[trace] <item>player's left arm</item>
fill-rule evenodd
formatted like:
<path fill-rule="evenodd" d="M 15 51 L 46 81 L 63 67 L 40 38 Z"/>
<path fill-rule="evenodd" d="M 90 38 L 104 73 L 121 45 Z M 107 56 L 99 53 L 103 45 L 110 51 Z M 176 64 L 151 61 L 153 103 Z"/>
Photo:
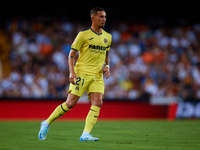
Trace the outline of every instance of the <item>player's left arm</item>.
<path fill-rule="evenodd" d="M 103 72 L 104 70 L 104 78 L 105 76 L 107 80 L 110 76 L 110 64 L 109 51 L 106 51 L 105 65 Z"/>

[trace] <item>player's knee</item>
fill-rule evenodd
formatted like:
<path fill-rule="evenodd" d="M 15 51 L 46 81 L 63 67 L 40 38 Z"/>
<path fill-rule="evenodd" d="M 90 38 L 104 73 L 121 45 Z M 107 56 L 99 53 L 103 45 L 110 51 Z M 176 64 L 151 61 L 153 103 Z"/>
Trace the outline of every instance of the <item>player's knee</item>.
<path fill-rule="evenodd" d="M 76 104 L 78 102 L 72 99 L 70 100 L 71 99 L 67 99 L 66 104 L 69 109 L 72 109 Z"/>
<path fill-rule="evenodd" d="M 94 105 L 100 107 L 101 107 L 103 103 L 102 99 L 97 99 L 99 100 L 94 100 L 92 101 L 92 105 Z"/>
<path fill-rule="evenodd" d="M 66 101 L 66 104 L 69 109 L 71 109 L 77 104 L 74 102 L 70 101 Z"/>
<path fill-rule="evenodd" d="M 103 104 L 103 100 L 100 100 L 99 105 L 100 108 Z"/>
<path fill-rule="evenodd" d="M 66 104 L 69 109 L 73 108 L 76 104 L 79 98 L 80 97 L 72 94 L 69 94 L 67 100 L 66 99 Z"/>

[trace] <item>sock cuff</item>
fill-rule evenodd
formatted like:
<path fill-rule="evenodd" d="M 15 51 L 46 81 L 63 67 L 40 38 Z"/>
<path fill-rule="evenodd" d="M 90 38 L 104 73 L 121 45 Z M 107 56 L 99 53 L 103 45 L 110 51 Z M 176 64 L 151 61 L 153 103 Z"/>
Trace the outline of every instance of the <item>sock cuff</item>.
<path fill-rule="evenodd" d="M 100 107 L 93 105 L 92 105 L 90 109 L 97 111 L 101 110 L 100 109 Z"/>
<path fill-rule="evenodd" d="M 70 110 L 67 106 L 65 102 L 64 103 L 60 105 L 63 111 L 66 112 Z"/>

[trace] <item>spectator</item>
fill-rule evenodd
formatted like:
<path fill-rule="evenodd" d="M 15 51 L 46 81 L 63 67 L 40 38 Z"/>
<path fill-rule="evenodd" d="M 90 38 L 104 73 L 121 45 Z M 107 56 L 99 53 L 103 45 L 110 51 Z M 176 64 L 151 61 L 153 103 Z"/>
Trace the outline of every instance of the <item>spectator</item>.
<path fill-rule="evenodd" d="M 106 87 L 104 97 L 110 99 L 129 99 L 136 100 L 147 99 L 152 96 L 178 96 L 184 99 L 196 99 L 200 100 L 200 41 L 200 25 L 178 26 L 169 28 L 161 27 L 153 30 L 148 24 L 136 24 L 132 23 L 128 24 L 124 21 L 119 22 L 109 26 L 108 31 L 112 34 L 113 40 L 112 46 L 110 50 L 110 56 L 111 76 L 109 80 L 105 80 Z M 16 20 L 14 19 L 6 24 L 6 31 L 10 39 L 11 52 L 10 53 L 10 61 L 12 69 L 11 75 L 4 79 L 0 79 L 0 95 L 1 97 L 50 98 L 66 98 L 69 83 L 68 78 L 68 65 L 67 60 L 71 45 L 78 31 L 86 28 L 86 25 L 79 22 L 59 21 L 59 19 L 55 20 L 50 23 L 46 24 L 41 21 Z"/>

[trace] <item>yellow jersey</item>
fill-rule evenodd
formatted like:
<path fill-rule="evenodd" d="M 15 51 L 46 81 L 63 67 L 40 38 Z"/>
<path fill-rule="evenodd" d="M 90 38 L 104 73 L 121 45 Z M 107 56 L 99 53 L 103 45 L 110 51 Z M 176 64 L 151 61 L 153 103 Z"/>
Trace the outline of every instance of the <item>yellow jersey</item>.
<path fill-rule="evenodd" d="M 102 31 L 100 34 L 95 33 L 91 28 L 89 28 L 84 30 L 79 32 L 79 33 L 75 39 L 71 46 L 71 50 L 72 49 L 79 51 L 79 57 L 74 68 L 76 73 L 82 73 L 90 75 L 101 75 L 103 72 L 103 65 L 105 61 L 106 53 L 107 50 L 109 52 L 112 39 L 112 35 L 103 30 Z"/>

